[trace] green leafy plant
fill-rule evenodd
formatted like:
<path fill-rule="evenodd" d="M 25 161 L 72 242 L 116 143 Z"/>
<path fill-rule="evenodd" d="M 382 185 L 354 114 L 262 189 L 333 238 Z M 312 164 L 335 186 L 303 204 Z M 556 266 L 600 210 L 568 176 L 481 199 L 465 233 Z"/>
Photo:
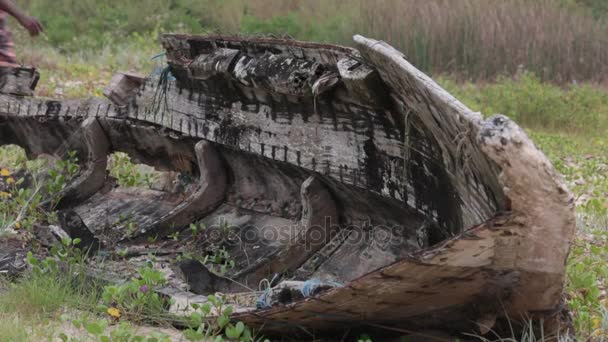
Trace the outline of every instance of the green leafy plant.
<path fill-rule="evenodd" d="M 138 322 L 143 322 L 148 321 L 152 318 L 162 316 L 169 304 L 168 300 L 160 296 L 155 290 L 162 286 L 167 282 L 163 273 L 148 266 L 138 268 L 138 275 L 130 280 L 122 284 L 112 285 L 105 286 L 101 297 L 103 303 L 99 308 L 105 313 L 116 318 L 123 317 Z"/>
<path fill-rule="evenodd" d="M 131 323 L 127 322 L 120 322 L 117 326 L 112 329 L 108 329 L 108 321 L 104 319 L 96 320 L 80 319 L 82 320 L 73 320 L 72 323 L 76 329 L 83 330 L 86 332 L 89 337 L 96 341 L 103 342 L 169 342 L 172 340 L 165 333 L 154 332 L 147 336 L 138 334 Z M 74 341 L 72 342 L 80 341 L 80 338 L 69 337 L 64 333 L 60 333 L 58 337 L 63 342 Z"/>
<path fill-rule="evenodd" d="M 225 275 L 229 269 L 233 269 L 235 266 L 235 262 L 230 256 L 229 252 L 224 248 L 226 247 L 221 247 L 215 251 L 212 255 L 207 255 L 203 258 L 202 263 L 206 265 L 212 272 L 215 272 L 221 275 Z"/>
<path fill-rule="evenodd" d="M 8 314 L 12 315 L 16 318 L 24 318 L 38 323 L 44 320 L 53 319 L 61 309 L 72 309 L 87 310 L 95 306 L 98 298 L 96 282 L 86 278 L 84 253 L 78 248 L 79 239 L 64 238 L 58 245 L 52 247 L 46 257 L 37 257 L 31 252 L 27 253 L 26 260 L 30 266 L 32 272 L 25 274 L 14 283 L 8 284 L 6 289 L 0 293 L 0 316 L 6 315 L 1 320 Z M 17 323 L 26 324 L 22 319 L 16 319 Z M 37 339 L 33 334 L 29 339 Z"/>
<path fill-rule="evenodd" d="M 204 223 L 195 224 L 193 223 L 189 225 L 191 235 L 195 240 L 201 235 L 199 234 L 205 233 L 206 227 Z"/>
<path fill-rule="evenodd" d="M 62 239 L 60 244 L 52 247 L 50 251 L 50 256 L 43 259 L 36 258 L 30 250 L 26 256 L 27 263 L 32 267 L 34 273 L 39 274 L 43 274 L 47 273 L 52 274 L 56 274 L 63 273 L 64 270 L 60 270 L 60 265 L 64 267 L 68 274 L 77 270 L 74 268 L 82 266 L 84 259 L 84 253 L 77 246 L 82 240 L 78 238 L 72 239 L 67 237 Z"/>
<path fill-rule="evenodd" d="M 209 295 L 205 304 L 190 304 L 194 312 L 190 315 L 188 324 L 189 328 L 184 333 L 184 337 L 191 341 L 207 341 L 211 340 L 215 342 L 228 341 L 240 341 L 244 342 L 257 341 L 268 341 L 260 337 L 256 337 L 252 330 L 242 322 L 231 323 L 230 316 L 234 312 L 234 307 L 225 303 L 225 298 L 215 295 Z"/>
<path fill-rule="evenodd" d="M 48 170 L 48 179 L 45 180 L 45 188 L 51 202 L 51 208 L 55 208 L 61 199 L 61 191 L 64 190 L 69 183 L 78 173 L 80 169 L 76 151 L 68 151 L 67 157 L 56 162 L 54 167 Z"/>
<path fill-rule="evenodd" d="M 0 208 L 0 234 L 10 229 L 24 229 L 29 230 L 37 223 L 46 221 L 51 223 L 56 222 L 56 215 L 53 210 L 62 198 L 62 192 L 79 171 L 78 159 L 75 151 L 70 151 L 64 160 L 60 160 L 45 171 L 41 162 L 28 163 L 23 161 L 21 165 L 26 167 L 31 176 L 31 187 L 24 187 L 24 178 L 16 179 L 8 168 L 0 168 L 0 184 L 5 183 L 5 189 L 0 191 L 0 198 L 3 204 Z"/>
<path fill-rule="evenodd" d="M 117 152 L 110 156 L 109 165 L 110 174 L 117 179 L 118 184 L 123 187 L 139 187 L 144 186 L 151 187 L 156 181 L 157 176 L 152 168 L 141 165 L 137 165 L 133 163 L 128 155 L 124 153 Z"/>
<path fill-rule="evenodd" d="M 135 218 L 131 215 L 119 214 L 119 218 L 118 220 L 114 225 L 115 228 L 124 232 L 122 236 L 127 237 L 131 235 L 136 232 L 139 228 L 139 226 L 134 219 Z"/>
<path fill-rule="evenodd" d="M 42 221 L 45 217 L 44 212 L 40 211 L 40 206 L 43 200 L 42 194 L 35 189 L 23 188 L 19 186 L 23 183 L 23 179 L 14 180 L 10 175 L 5 177 L 5 181 L 10 182 L 8 191 L 0 191 L 0 200 L 3 204 L 0 208 L 0 235 L 10 229 L 24 229 L 29 230 L 38 222 Z"/>
<path fill-rule="evenodd" d="M 177 261 L 189 259 L 198 261 L 202 264 L 206 266 L 210 271 L 222 276 L 226 275 L 227 271 L 235 267 L 236 263 L 230 256 L 229 252 L 223 247 L 221 247 L 211 254 L 207 254 L 203 256 L 190 252 L 184 252 L 178 255 L 176 259 Z"/>
<path fill-rule="evenodd" d="M 369 335 L 364 335 L 366 334 L 362 335 L 357 338 L 357 342 L 371 342 L 373 341 Z"/>
<path fill-rule="evenodd" d="M 180 233 L 179 231 L 176 231 L 168 235 L 168 238 L 172 239 L 173 241 L 177 241 L 179 239 Z"/>

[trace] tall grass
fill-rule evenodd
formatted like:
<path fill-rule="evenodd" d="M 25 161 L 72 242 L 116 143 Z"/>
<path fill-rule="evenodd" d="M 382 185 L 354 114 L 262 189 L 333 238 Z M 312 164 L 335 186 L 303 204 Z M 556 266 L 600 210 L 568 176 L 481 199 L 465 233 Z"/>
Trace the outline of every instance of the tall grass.
<path fill-rule="evenodd" d="M 451 73 L 465 78 L 487 80 L 502 75 L 511 75 L 522 69 L 532 71 L 542 79 L 565 83 L 583 80 L 601 82 L 608 80 L 608 24 L 604 21 L 597 20 L 581 7 L 566 2 L 553 0 L 340 0 L 329 3 L 321 0 L 301 1 L 258 0 L 245 2 L 242 10 L 247 13 L 240 27 L 241 31 L 288 33 L 299 38 L 350 44 L 352 34 L 358 33 L 387 41 L 406 53 L 409 60 L 423 70 L 434 74 Z M 257 20 L 257 26 L 250 25 Z M 288 18 L 281 21 L 276 18 Z"/>
<path fill-rule="evenodd" d="M 521 69 L 532 71 L 542 79 L 565 83 L 576 81 L 604 82 L 608 80 L 608 21 L 595 18 L 602 12 L 602 0 L 315 0 L 144 0 L 127 2 L 116 0 L 99 1 L 93 0 L 24 0 L 22 4 L 41 19 L 47 28 L 47 37 L 51 45 L 63 51 L 79 51 L 117 45 L 117 41 L 136 34 L 163 31 L 175 31 L 199 33 L 218 30 L 227 33 L 240 33 L 289 34 L 295 38 L 349 44 L 353 34 L 358 33 L 387 41 L 403 51 L 413 63 L 425 71 L 435 74 L 450 73 L 469 79 L 492 79 L 500 75 L 510 75 Z"/>
<path fill-rule="evenodd" d="M 360 16 L 357 21 L 357 31 L 386 40 L 402 49 L 413 63 L 425 70 L 435 73 L 455 73 L 476 79 L 490 79 L 500 75 L 516 73 L 520 68 L 532 71 L 542 79 L 563 82 L 578 80 L 605 81 L 608 76 L 608 26 L 584 13 L 548 0 L 425 0 L 404 0 L 397 2 L 389 0 L 361 1 Z"/>
<path fill-rule="evenodd" d="M 70 283 L 70 279 L 46 275 L 32 275 L 14 284 L 10 284 L 7 290 L 0 295 L 0 314 L 17 313 L 25 317 L 48 317 L 54 314 L 64 307 L 69 306 L 76 307 L 80 305 L 84 297 L 80 295 L 79 291 L 74 289 Z"/>
<path fill-rule="evenodd" d="M 485 83 L 457 82 L 445 77 L 437 77 L 438 82 L 451 93 L 472 109 L 490 115 L 496 113 L 505 114 L 526 127 L 541 131 L 564 132 L 578 135 L 597 136 L 604 135 L 608 128 L 608 95 L 605 90 L 585 84 L 573 86 L 562 87 L 549 83 L 542 82 L 538 77 L 531 73 L 525 72 L 511 77 L 499 77 L 495 83 Z"/>

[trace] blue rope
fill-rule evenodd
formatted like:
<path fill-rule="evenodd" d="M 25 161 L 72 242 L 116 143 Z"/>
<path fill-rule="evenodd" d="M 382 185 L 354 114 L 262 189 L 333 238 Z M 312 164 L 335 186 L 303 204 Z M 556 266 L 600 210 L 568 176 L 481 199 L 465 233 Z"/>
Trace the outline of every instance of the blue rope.
<path fill-rule="evenodd" d="M 162 62 L 161 59 L 167 55 L 163 52 L 156 55 L 151 58 L 154 63 L 153 69 L 151 73 L 150 78 L 154 80 L 164 77 L 169 81 L 174 81 L 175 77 L 171 74 L 169 66 Z"/>
<path fill-rule="evenodd" d="M 256 309 L 260 310 L 269 308 L 272 306 L 270 302 L 270 288 L 266 288 L 261 296 L 257 299 L 256 304 Z"/>
<path fill-rule="evenodd" d="M 342 287 L 343 285 L 337 282 L 332 281 L 324 282 L 317 279 L 311 279 L 304 282 L 301 292 L 304 297 L 308 297 L 312 296 L 314 292 L 318 287 L 323 286 L 338 287 Z M 267 284 L 267 285 L 263 292 L 260 296 L 256 301 L 256 307 L 258 310 L 272 308 L 271 297 L 271 284 L 276 277 L 276 275 L 270 283 L 266 278 L 260 282 L 260 285 Z"/>
<path fill-rule="evenodd" d="M 344 286 L 343 285 L 337 282 L 331 281 L 327 282 L 323 282 L 317 279 L 312 279 L 305 281 L 305 282 L 302 288 L 301 292 L 304 297 L 310 297 L 318 287 L 323 286 L 340 287 Z"/>
<path fill-rule="evenodd" d="M 278 278 L 278 274 L 274 274 L 273 278 L 269 282 L 268 279 L 264 279 L 260 281 L 259 288 L 261 289 L 263 285 L 266 285 L 264 291 L 261 296 L 257 299 L 256 304 L 256 308 L 259 309 L 265 309 L 273 307 L 270 301 L 271 299 L 270 292 L 271 294 L 272 285 L 277 278 Z"/>
<path fill-rule="evenodd" d="M 160 53 L 152 57 L 151 60 L 153 60 L 166 56 L 166 54 L 167 53 L 164 52 Z"/>

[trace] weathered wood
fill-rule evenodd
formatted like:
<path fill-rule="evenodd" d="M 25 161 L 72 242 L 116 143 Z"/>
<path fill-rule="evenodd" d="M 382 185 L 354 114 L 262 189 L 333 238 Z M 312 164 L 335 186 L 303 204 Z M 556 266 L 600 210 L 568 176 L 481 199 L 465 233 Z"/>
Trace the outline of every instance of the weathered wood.
<path fill-rule="evenodd" d="M 98 192 L 105 183 L 106 179 L 107 156 L 110 150 L 110 144 L 96 118 L 87 118 L 82 124 L 80 130 L 76 133 L 77 139 L 83 143 L 84 147 L 80 161 L 82 168 L 79 173 L 58 196 L 61 198 L 60 207 L 63 207 L 77 204 Z"/>
<path fill-rule="evenodd" d="M 320 249 L 328 243 L 331 238 L 339 232 L 339 214 L 337 206 L 333 198 L 324 185 L 317 178 L 309 177 L 302 185 L 301 191 L 302 203 L 302 217 L 299 224 L 293 224 L 293 229 L 278 234 L 285 235 L 282 248 L 269 257 L 259 259 L 246 269 L 247 280 L 254 283 L 273 275 L 280 274 L 286 270 L 296 270 L 307 260 Z"/>
<path fill-rule="evenodd" d="M 199 180 L 196 188 L 191 195 L 178 204 L 169 212 L 159 217 L 157 222 L 152 225 L 148 228 L 154 234 L 165 236 L 173 232 L 176 227 L 184 227 L 202 217 L 208 214 L 218 207 L 223 201 L 225 197 L 227 188 L 226 170 L 216 149 L 208 141 L 201 141 L 196 144 L 194 149 L 198 166 Z"/>
<path fill-rule="evenodd" d="M 32 96 L 40 77 L 39 73 L 33 68 L 20 67 L 16 68 L 6 67 L 0 67 L 0 93 L 10 94 L 18 96 Z"/>
<path fill-rule="evenodd" d="M 146 78 L 145 78 L 133 73 L 117 73 L 112 78 L 109 85 L 104 89 L 103 94 L 105 96 L 118 106 L 123 106 L 127 105 L 130 98 L 134 96 L 134 92 L 146 82 Z"/>
<path fill-rule="evenodd" d="M 110 101 L 98 99 L 56 101 L 0 95 L 0 144 L 13 143 L 23 146 L 31 156 L 43 153 L 59 155 L 77 149 L 83 163 L 83 174 L 71 188 L 78 203 L 64 202 L 107 247 L 119 242 L 134 247 L 147 237 L 178 232 L 190 223 L 204 223 L 209 229 L 193 245 L 186 234 L 179 243 L 193 246 L 191 252 L 202 255 L 221 245 L 237 264 L 222 278 L 200 265 L 182 265 L 184 276 L 198 294 L 219 290 L 229 294 L 237 309 L 235 317 L 270 333 L 311 329 L 323 333 L 364 324 L 482 333 L 506 318 L 516 319 L 528 315 L 550 320 L 557 318 L 564 279 L 565 261 L 574 229 L 573 198 L 549 162 L 517 125 L 502 115 L 486 119 L 471 111 L 406 61 L 403 55 L 386 43 L 355 36 L 356 49 L 288 40 L 211 36 L 166 35 L 162 40 L 176 82 L 163 79 L 153 84 L 135 76 L 118 76 L 107 90 Z M 104 155 L 113 151 L 125 151 L 137 161 L 182 174 L 188 180 L 179 194 L 153 190 L 113 188 L 82 180 L 101 179 Z M 256 288 L 263 278 L 288 286 L 294 280 L 317 279 L 343 285 L 307 298 L 294 298 L 261 311 L 255 308 Z M 183 306 L 189 301 L 205 301 L 204 297 L 178 290 L 176 286 L 165 290 Z M 129 213 L 138 230 L 127 233 L 119 217 Z M 102 132 L 105 145 L 92 144 Z"/>

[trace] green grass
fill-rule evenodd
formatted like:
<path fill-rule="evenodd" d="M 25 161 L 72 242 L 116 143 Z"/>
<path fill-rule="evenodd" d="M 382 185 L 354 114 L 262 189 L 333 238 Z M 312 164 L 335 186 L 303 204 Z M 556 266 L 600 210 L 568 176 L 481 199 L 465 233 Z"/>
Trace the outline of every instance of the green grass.
<path fill-rule="evenodd" d="M 115 0 L 98 1 L 94 0 L 23 0 L 18 3 L 40 19 L 46 28 L 45 38 L 49 45 L 63 53 L 115 49 L 126 38 L 151 32 L 170 31 L 199 33 L 213 31 L 232 33 L 288 34 L 298 39 L 340 43 L 351 45 L 353 34 L 358 33 L 387 41 L 406 53 L 409 59 L 422 69 L 433 74 L 454 73 L 466 79 L 491 80 L 498 76 L 512 74 L 521 66 L 534 72 L 542 78 L 567 84 L 575 80 L 608 81 L 608 74 L 606 34 L 608 30 L 608 22 L 599 19 L 607 8 L 603 0 L 411 0 L 389 1 L 345 0 L 336 1 L 314 0 L 143 0 L 126 2 Z M 17 41 L 28 40 L 22 36 Z"/>
<path fill-rule="evenodd" d="M 157 183 L 162 176 L 162 172 L 156 171 L 154 168 L 147 165 L 132 163 L 130 156 L 125 153 L 119 152 L 115 152 L 109 156 L 108 165 L 109 174 L 117 180 L 117 184 L 122 187 L 152 187 L 153 184 Z"/>
<path fill-rule="evenodd" d="M 568 304 L 572 312 L 577 333 L 581 341 L 590 338 L 608 338 L 608 319 L 607 315 L 608 301 L 606 294 L 608 287 L 608 219 L 608 141 L 605 137 L 590 137 L 542 132 L 531 132 L 532 138 L 551 160 L 554 165 L 563 176 L 577 199 L 578 233 L 573 243 L 567 267 L 567 278 L 566 295 Z"/>
<path fill-rule="evenodd" d="M 567 286 L 568 302 L 573 312 L 575 325 L 580 336 L 592 336 L 600 331 L 608 334 L 608 324 L 603 319 L 606 306 L 605 292 L 608 278 L 608 268 L 605 261 L 608 256 L 608 246 L 606 242 L 608 235 L 607 230 L 593 230 L 588 233 L 577 237 L 574 243 L 568 265 L 568 282 Z"/>
<path fill-rule="evenodd" d="M 574 135 L 535 132 L 531 134 L 535 142 L 545 153 L 550 159 L 557 170 L 561 173 L 576 197 L 578 210 L 582 220 L 580 229 L 608 229 L 608 141 L 607 137 Z"/>
<path fill-rule="evenodd" d="M 71 279 L 55 274 L 37 274 L 33 273 L 14 283 L 9 283 L 3 280 L 0 293 L 0 341 L 12 341 L 16 342 L 32 340 L 46 340 L 55 334 L 61 321 L 61 317 L 65 312 L 77 310 L 89 310 L 95 307 L 98 296 L 88 286 L 86 291 L 81 287 L 75 287 Z"/>
<path fill-rule="evenodd" d="M 65 54 L 61 48 L 41 39 L 33 40 L 25 37 L 20 30 L 16 38 L 19 43 L 16 48 L 20 62 L 26 65 L 37 67 L 41 72 L 41 78 L 36 92 L 37 96 L 50 97 L 70 98 L 94 96 L 102 96 L 102 91 L 114 74 L 120 71 L 134 71 L 146 76 L 152 73 L 155 63 L 150 59 L 162 51 L 159 41 L 159 32 L 134 33 L 123 37 L 114 43 L 109 43 L 93 50 L 85 49 Z"/>
<path fill-rule="evenodd" d="M 438 82 L 460 100 L 474 110 L 489 115 L 497 113 L 505 114 L 525 127 L 538 130 L 552 132 L 571 133 L 575 135 L 598 136 L 606 133 L 608 128 L 608 90 L 588 84 L 574 85 L 566 87 L 561 87 L 542 81 L 532 73 L 524 72 L 513 77 L 500 77 L 496 82 L 488 83 L 459 83 L 447 77 L 439 77 Z"/>
<path fill-rule="evenodd" d="M 49 318 L 54 317 L 57 312 L 66 307 L 76 308 L 79 307 L 84 307 L 84 303 L 91 305 L 95 302 L 95 296 L 86 296 L 72 286 L 68 280 L 60 277 L 45 275 L 39 275 L 34 274 L 15 283 L 9 284 L 7 289 L 0 296 L 0 313 L 17 313 L 21 316 L 29 318 L 36 317 L 42 317 Z"/>
<path fill-rule="evenodd" d="M 24 317 L 16 313 L 12 313 L 8 314 L 0 313 L 0 342 L 14 342 L 37 341 L 50 341 L 55 332 L 59 324 L 58 322 L 34 317 Z"/>
<path fill-rule="evenodd" d="M 111 288 L 90 277 L 85 276 L 86 263 L 84 254 L 76 248 L 77 240 L 66 239 L 58 246 L 52 247 L 47 258 L 37 258 L 29 254 L 27 259 L 31 269 L 24 277 L 12 282 L 0 277 L 0 341 L 16 341 L 53 340 L 62 334 L 71 337 L 70 341 L 106 341 L 101 335 L 109 337 L 114 341 L 169 341 L 164 337 L 156 340 L 141 339 L 136 338 L 139 328 L 124 321 L 113 327 L 107 327 L 112 319 L 101 304 L 114 305 L 103 301 L 107 298 L 106 292 Z M 136 296 L 137 293 L 130 293 L 122 300 L 137 301 L 138 305 L 148 307 L 146 297 Z M 145 335 L 152 337 L 158 335 L 159 329 L 146 329 Z M 148 278 L 136 282 L 132 280 L 134 288 L 142 282 L 152 285 Z M 152 322 L 167 324 L 168 313 L 164 313 L 164 321 L 156 320 Z M 161 300 L 157 293 L 149 292 L 149 297 Z M 148 277 L 159 276 L 150 269 L 147 273 Z M 145 317 L 148 321 L 152 321 L 150 312 L 150 317 Z M 134 306 L 128 306 L 129 310 L 133 310 Z"/>
<path fill-rule="evenodd" d="M 5 168 L 11 170 L 22 168 L 26 168 L 26 164 L 28 160 L 24 150 L 20 147 L 16 145 L 4 145 L 0 147 L 0 168 Z"/>

